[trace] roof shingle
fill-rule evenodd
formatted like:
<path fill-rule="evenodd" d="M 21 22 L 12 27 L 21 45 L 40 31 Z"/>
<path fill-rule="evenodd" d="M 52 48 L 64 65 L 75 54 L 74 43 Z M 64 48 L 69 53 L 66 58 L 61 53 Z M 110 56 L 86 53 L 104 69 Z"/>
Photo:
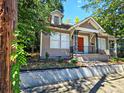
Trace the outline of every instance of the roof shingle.
<path fill-rule="evenodd" d="M 58 25 L 51 24 L 50 26 L 59 28 L 68 29 L 73 25 L 68 24 L 64 24 Z"/>

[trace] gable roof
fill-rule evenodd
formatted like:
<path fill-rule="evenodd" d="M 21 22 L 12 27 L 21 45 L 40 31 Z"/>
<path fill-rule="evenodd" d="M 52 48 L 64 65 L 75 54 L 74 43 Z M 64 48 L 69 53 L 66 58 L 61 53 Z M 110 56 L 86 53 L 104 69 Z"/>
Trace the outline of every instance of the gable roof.
<path fill-rule="evenodd" d="M 91 22 L 91 21 L 95 24 L 93 25 L 97 30 L 101 30 L 102 32 L 106 32 L 95 20 L 94 18 L 90 17 L 87 18 L 74 25 L 67 30 L 71 30 L 74 29 L 74 28 L 79 26 L 84 23 L 88 21 Z M 99 28 L 96 28 L 97 27 Z"/>

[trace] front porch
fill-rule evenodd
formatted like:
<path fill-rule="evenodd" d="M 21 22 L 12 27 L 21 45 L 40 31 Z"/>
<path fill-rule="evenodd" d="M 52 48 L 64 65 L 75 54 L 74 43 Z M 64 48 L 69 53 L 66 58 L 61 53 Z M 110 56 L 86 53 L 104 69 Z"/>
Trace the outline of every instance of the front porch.
<path fill-rule="evenodd" d="M 71 32 L 70 41 L 71 48 L 70 49 L 72 54 L 101 54 L 111 56 L 111 55 L 113 56 L 117 56 L 117 48 L 116 39 L 115 37 L 110 35 L 106 33 L 104 29 L 98 24 L 97 24 L 95 20 L 91 18 L 87 19 L 86 18 L 85 22 L 81 22 L 73 27 L 74 28 L 70 28 Z"/>
<path fill-rule="evenodd" d="M 72 37 L 72 45 L 73 53 L 78 54 L 91 54 L 98 53 L 98 41 L 95 33 L 95 36 L 94 33 L 91 35 L 87 33 L 88 34 L 84 33 L 80 33 L 80 31 L 75 31 L 73 36 Z"/>
<path fill-rule="evenodd" d="M 73 33 L 75 34 L 72 36 L 72 40 L 71 43 L 72 41 L 72 46 L 71 47 L 73 51 L 74 54 L 100 54 L 98 53 L 104 54 L 105 52 L 105 50 L 107 50 L 109 45 L 106 45 L 110 43 L 107 43 L 107 37 L 101 38 L 100 39 L 97 33 L 82 33 L 82 31 L 77 30 Z M 103 43 L 103 45 L 100 44 Z M 101 42 L 102 41 L 104 42 Z"/>

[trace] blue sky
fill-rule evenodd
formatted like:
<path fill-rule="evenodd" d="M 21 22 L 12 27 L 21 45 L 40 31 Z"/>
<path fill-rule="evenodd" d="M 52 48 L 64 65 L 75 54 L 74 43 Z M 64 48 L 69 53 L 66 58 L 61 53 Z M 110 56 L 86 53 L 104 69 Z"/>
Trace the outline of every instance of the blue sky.
<path fill-rule="evenodd" d="M 83 1 L 85 0 L 66 0 L 66 2 L 64 2 L 64 16 L 63 21 L 64 23 L 66 19 L 69 19 L 72 25 L 73 23 L 74 25 L 74 20 L 77 15 L 79 19 L 82 20 L 87 17 L 91 15 L 93 13 L 90 11 L 91 12 L 87 11 L 86 11 L 82 9 L 81 8 L 82 4 L 83 5 L 87 3 Z"/>

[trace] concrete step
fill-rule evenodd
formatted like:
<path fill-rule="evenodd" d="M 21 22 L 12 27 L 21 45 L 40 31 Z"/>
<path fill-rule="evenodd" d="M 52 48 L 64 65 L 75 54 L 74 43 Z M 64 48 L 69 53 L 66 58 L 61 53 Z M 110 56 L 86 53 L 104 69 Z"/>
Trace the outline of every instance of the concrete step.
<path fill-rule="evenodd" d="M 109 58 L 109 56 L 104 54 L 74 54 L 73 56 L 77 58 L 78 58 L 78 60 L 83 62 L 86 61 L 97 61 L 108 62 Z"/>

